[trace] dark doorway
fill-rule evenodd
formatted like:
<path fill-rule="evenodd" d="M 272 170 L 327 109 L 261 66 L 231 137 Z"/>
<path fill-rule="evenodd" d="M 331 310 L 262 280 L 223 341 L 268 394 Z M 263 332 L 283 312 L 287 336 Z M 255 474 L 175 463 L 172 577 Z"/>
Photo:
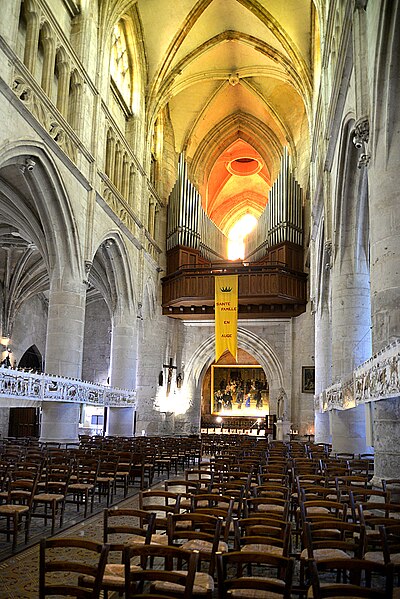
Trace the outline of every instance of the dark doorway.
<path fill-rule="evenodd" d="M 9 437 L 30 437 L 39 438 L 39 430 L 40 408 L 10 408 L 9 429 L 8 433 Z"/>
<path fill-rule="evenodd" d="M 42 357 L 39 351 L 36 346 L 37 345 L 33 345 L 27 349 L 19 361 L 18 368 L 30 369 L 34 371 L 39 373 L 43 372 L 42 367 Z"/>

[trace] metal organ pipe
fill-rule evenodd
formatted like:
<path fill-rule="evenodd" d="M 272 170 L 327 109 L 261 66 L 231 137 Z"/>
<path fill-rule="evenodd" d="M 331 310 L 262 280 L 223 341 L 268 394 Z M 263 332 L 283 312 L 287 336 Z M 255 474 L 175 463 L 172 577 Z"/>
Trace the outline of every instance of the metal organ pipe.
<path fill-rule="evenodd" d="M 178 178 L 171 192 L 168 207 L 167 242 L 167 250 L 179 245 L 199 250 L 204 258 L 211 261 L 227 259 L 227 238 L 203 210 L 199 193 L 187 176 L 187 165 L 182 153 L 178 165 Z M 247 236 L 245 250 L 246 260 L 255 261 L 262 259 L 265 255 L 268 248 L 283 242 L 291 242 L 299 245 L 303 244 L 302 216 L 303 196 L 301 188 L 293 176 L 288 151 L 284 148 L 281 164 L 280 172 L 269 193 L 267 206 L 259 218 L 256 228 Z"/>

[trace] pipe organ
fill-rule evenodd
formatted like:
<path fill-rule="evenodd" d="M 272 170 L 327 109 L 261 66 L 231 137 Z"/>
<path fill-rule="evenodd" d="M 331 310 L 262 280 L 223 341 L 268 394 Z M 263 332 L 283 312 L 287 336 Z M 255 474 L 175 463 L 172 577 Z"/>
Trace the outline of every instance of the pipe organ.
<path fill-rule="evenodd" d="M 227 238 L 206 214 L 202 208 L 200 195 L 188 178 L 187 171 L 187 165 L 181 153 L 178 165 L 178 177 L 170 195 L 168 207 L 167 242 L 167 252 L 178 246 L 181 246 L 197 250 L 204 259 L 209 261 L 222 260 L 226 259 L 227 251 Z"/>
<path fill-rule="evenodd" d="M 267 206 L 259 218 L 257 227 L 246 239 L 246 260 L 242 262 L 227 260 L 228 239 L 203 210 L 200 195 L 188 178 L 187 167 L 183 155 L 179 158 L 178 178 L 169 198 L 167 228 L 167 274 L 162 279 L 162 296 L 163 314 L 180 319 L 209 319 L 214 317 L 214 280 L 216 272 L 239 275 L 239 296 L 238 315 L 239 319 L 258 318 L 285 318 L 297 316 L 306 310 L 306 300 L 307 276 L 304 270 L 302 218 L 302 191 L 291 171 L 289 156 L 285 148 L 281 161 L 280 172 L 270 191 Z"/>
<path fill-rule="evenodd" d="M 303 242 L 303 217 L 302 213 L 303 199 L 302 189 L 295 179 L 291 169 L 290 159 L 286 146 L 281 161 L 280 172 L 269 193 L 267 206 L 259 219 L 257 227 L 250 233 L 246 240 L 246 261 L 258 261 L 263 259 L 269 248 L 287 242 L 302 246 Z"/>
<path fill-rule="evenodd" d="M 228 239 L 203 210 L 200 195 L 188 177 L 187 166 L 182 153 L 179 159 L 177 180 L 170 195 L 168 207 L 167 250 L 169 252 L 180 246 L 194 251 L 205 261 L 212 262 L 227 260 Z M 303 242 L 303 217 L 302 213 L 303 197 L 301 188 L 295 179 L 291 169 L 290 159 L 286 146 L 281 159 L 280 172 L 269 193 L 267 205 L 260 217 L 257 226 L 247 237 L 245 249 L 246 261 L 257 262 L 264 260 L 270 248 L 287 243 L 293 244 L 301 247 Z M 194 263 L 189 254 L 188 264 Z"/>

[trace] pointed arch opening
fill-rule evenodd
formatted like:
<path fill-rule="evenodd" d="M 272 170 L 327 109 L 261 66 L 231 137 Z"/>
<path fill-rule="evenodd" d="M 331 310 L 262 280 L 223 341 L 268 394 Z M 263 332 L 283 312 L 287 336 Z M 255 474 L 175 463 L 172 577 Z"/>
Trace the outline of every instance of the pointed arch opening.
<path fill-rule="evenodd" d="M 32 345 L 25 351 L 18 363 L 18 368 L 31 370 L 38 373 L 43 372 L 43 359 L 41 354 L 36 345 Z"/>

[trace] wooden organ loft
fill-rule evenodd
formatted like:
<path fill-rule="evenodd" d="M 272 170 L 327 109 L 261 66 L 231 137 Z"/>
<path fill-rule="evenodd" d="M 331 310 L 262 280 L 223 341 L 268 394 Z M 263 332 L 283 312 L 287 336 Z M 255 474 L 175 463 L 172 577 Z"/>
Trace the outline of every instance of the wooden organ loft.
<path fill-rule="evenodd" d="M 182 155 L 179 160 L 178 177 L 169 199 L 167 230 L 167 274 L 162 280 L 162 300 L 163 314 L 174 318 L 189 319 L 210 319 L 214 313 L 214 276 L 224 274 L 239 274 L 239 319 L 252 318 L 277 318 L 297 316 L 306 310 L 306 275 L 303 268 L 303 198 L 302 190 L 291 172 L 289 156 L 285 148 L 278 177 L 271 189 L 266 207 L 259 219 L 257 227 L 246 239 L 246 258 L 242 261 L 228 261 L 226 257 L 228 244 L 227 238 L 205 213 L 202 207 L 200 195 L 187 176 L 187 166 Z"/>

